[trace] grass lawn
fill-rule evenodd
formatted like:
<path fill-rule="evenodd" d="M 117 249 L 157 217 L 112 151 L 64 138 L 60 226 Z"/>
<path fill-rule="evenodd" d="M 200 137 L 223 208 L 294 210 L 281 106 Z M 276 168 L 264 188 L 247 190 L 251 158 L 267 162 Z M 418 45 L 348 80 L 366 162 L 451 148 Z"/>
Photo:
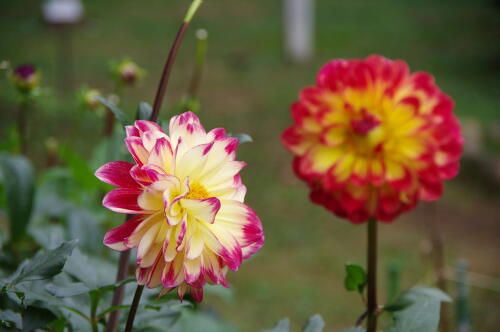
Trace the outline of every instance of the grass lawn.
<path fill-rule="evenodd" d="M 282 50 L 281 0 L 206 0 L 181 49 L 168 92 L 165 109 L 174 104 L 186 89 L 193 65 L 194 32 L 197 27 L 209 30 L 209 57 L 201 94 L 203 108 L 200 116 L 207 127 L 223 126 L 234 132 L 244 132 L 253 135 L 254 143 L 241 146 L 239 156 L 250 164 L 242 174 L 248 189 L 247 201 L 260 215 L 266 229 L 266 246 L 258 255 L 229 277 L 236 296 L 231 304 L 210 295 L 203 306 L 215 306 L 220 314 L 243 332 L 257 331 L 273 325 L 279 318 L 290 317 L 296 330 L 312 314 L 321 313 L 327 322 L 327 332 L 351 325 L 362 312 L 360 298 L 343 290 L 343 262 L 364 263 L 365 227 L 352 225 L 309 203 L 305 186 L 293 176 L 290 165 L 291 157 L 280 145 L 279 134 L 291 121 L 288 108 L 301 88 L 313 82 L 316 73 L 324 62 L 337 57 L 362 57 L 374 53 L 407 60 L 413 70 L 431 71 L 444 91 L 455 98 L 457 115 L 474 119 L 485 125 L 498 120 L 500 81 L 500 11 L 491 0 L 400 1 L 394 0 L 364 1 L 317 0 L 316 57 L 309 63 L 297 67 L 285 61 Z M 145 68 L 148 74 L 142 86 L 125 92 L 122 106 L 132 115 L 140 99 L 152 102 L 163 63 L 188 0 L 88 0 L 86 4 L 87 20 L 73 32 L 74 87 L 86 84 L 109 92 L 113 89 L 106 70 L 109 60 L 129 56 Z M 391 262 L 398 261 L 404 267 L 404 286 L 432 281 L 428 271 L 429 263 L 421 253 L 427 238 L 425 219 L 435 218 L 444 234 L 447 264 L 452 266 L 458 258 L 466 258 L 475 272 L 500 277 L 498 235 L 500 231 L 498 197 L 486 197 L 477 186 L 465 186 L 460 179 L 448 186 L 448 191 L 438 205 L 436 217 L 431 206 L 425 205 L 393 224 L 381 226 L 381 281 L 384 285 L 386 268 Z M 46 85 L 54 88 L 51 94 L 32 114 L 29 152 L 40 168 L 44 161 L 44 140 L 51 135 L 72 146 L 83 155 L 88 155 L 100 137 L 101 119 L 76 109 L 75 101 L 57 91 L 58 81 L 57 41 L 54 30 L 42 24 L 39 12 L 40 1 L 3 0 L 0 12 L 0 59 L 8 59 L 14 63 L 33 62 L 42 69 Z M 500 323 L 500 294 L 478 288 L 471 288 L 472 319 L 475 331 L 495 331 Z M 0 80 L 0 130 L 2 139 L 14 121 L 12 95 L 5 80 Z"/>

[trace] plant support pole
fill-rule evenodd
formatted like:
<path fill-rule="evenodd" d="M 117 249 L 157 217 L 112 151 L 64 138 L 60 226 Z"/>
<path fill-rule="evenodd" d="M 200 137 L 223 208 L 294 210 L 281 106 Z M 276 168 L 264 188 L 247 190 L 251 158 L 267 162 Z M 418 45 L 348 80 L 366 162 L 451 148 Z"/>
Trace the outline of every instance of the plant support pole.
<path fill-rule="evenodd" d="M 367 247 L 368 269 L 368 285 L 367 290 L 368 294 L 367 307 L 367 332 L 375 332 L 377 327 L 377 255 L 377 220 L 373 218 L 368 221 L 368 238 L 367 236 L 368 243 Z"/>

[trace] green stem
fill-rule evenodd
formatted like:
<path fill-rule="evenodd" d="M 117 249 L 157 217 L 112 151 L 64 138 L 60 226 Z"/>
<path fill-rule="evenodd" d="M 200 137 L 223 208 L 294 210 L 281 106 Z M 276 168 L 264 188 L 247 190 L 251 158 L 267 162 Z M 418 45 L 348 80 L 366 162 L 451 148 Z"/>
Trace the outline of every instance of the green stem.
<path fill-rule="evenodd" d="M 195 67 L 193 73 L 188 91 L 188 94 L 191 99 L 196 99 L 198 94 L 199 88 L 201 83 L 202 75 L 206 57 L 207 49 L 207 41 L 208 35 L 207 30 L 201 29 L 196 32 L 196 37 L 197 41 L 196 46 L 196 58 Z"/>
<path fill-rule="evenodd" d="M 368 285 L 367 290 L 368 294 L 367 307 L 367 332 L 375 332 L 377 328 L 377 258 L 377 220 L 373 218 L 368 221 L 368 244 L 367 248 L 368 268 Z"/>
<path fill-rule="evenodd" d="M 90 319 L 90 321 L 91 327 L 93 332 L 99 332 L 99 329 L 98 329 L 96 316 L 98 304 L 100 296 L 94 296 L 96 297 L 91 297 Z"/>
<path fill-rule="evenodd" d="M 18 131 L 20 142 L 20 150 L 22 154 L 26 155 L 27 149 L 27 115 L 28 101 L 22 101 L 19 106 L 18 113 L 18 124 L 17 122 L 18 127 Z"/>
<path fill-rule="evenodd" d="M 144 287 L 143 285 L 138 285 L 136 289 L 136 290 L 130 310 L 128 316 L 126 325 L 125 332 L 132 332 L 135 317 L 138 307 L 140 300 Z"/>

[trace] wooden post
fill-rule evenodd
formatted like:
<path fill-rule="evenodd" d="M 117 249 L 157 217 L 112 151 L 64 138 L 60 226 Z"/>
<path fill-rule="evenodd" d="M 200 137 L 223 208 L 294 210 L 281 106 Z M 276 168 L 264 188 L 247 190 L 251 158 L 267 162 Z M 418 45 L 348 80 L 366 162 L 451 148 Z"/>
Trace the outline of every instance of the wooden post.
<path fill-rule="evenodd" d="M 286 55 L 290 60 L 296 63 L 303 63 L 311 59 L 313 55 L 314 43 L 314 35 L 315 17 L 314 13 L 315 5 L 315 0 L 283 0 L 284 9 L 284 44 Z"/>

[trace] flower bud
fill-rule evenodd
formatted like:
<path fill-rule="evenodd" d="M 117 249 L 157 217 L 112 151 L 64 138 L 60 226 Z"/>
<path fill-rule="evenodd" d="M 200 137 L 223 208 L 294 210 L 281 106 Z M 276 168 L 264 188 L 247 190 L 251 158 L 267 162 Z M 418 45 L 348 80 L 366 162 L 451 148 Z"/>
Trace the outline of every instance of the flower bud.
<path fill-rule="evenodd" d="M 118 82 L 123 85 L 127 86 L 131 86 L 142 79 L 144 75 L 144 70 L 140 67 L 134 62 L 128 59 L 124 59 L 113 66 L 113 75 Z"/>
<path fill-rule="evenodd" d="M 100 108 L 101 107 L 101 103 L 95 98 L 98 97 L 102 97 L 102 96 L 101 92 L 97 89 L 85 89 L 85 88 L 81 91 L 80 96 L 80 103 L 84 108 L 92 110 L 96 110 Z"/>
<path fill-rule="evenodd" d="M 33 65 L 29 64 L 24 64 L 26 65 L 21 65 L 15 68 L 10 74 L 10 80 L 16 89 L 23 93 L 28 93 L 32 91 L 39 86 L 40 78 L 40 74 L 38 70 Z"/>

